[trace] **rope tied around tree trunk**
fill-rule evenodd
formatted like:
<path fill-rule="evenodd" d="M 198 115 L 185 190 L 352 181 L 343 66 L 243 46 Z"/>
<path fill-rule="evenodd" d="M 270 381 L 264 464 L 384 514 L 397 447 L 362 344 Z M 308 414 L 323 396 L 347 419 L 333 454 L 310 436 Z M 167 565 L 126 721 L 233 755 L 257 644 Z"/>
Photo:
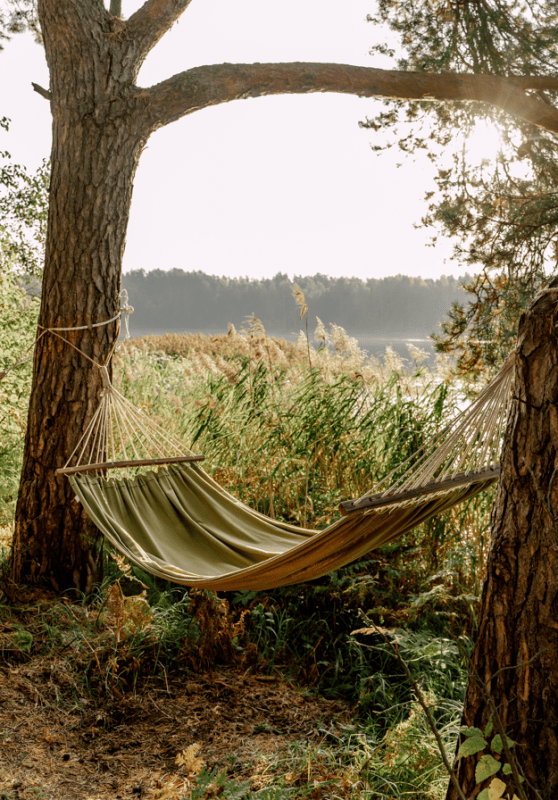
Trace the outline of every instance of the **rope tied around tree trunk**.
<path fill-rule="evenodd" d="M 130 340 L 129 323 L 129 316 L 134 312 L 134 308 L 129 304 L 127 289 L 123 289 L 119 295 L 120 308 L 117 314 L 107 320 L 87 325 L 64 327 L 45 327 L 39 324 L 37 326 L 43 330 L 29 347 L 24 352 L 25 354 L 32 350 L 35 346 L 45 334 L 50 333 L 65 342 L 78 352 L 93 364 L 100 369 L 106 368 L 110 362 L 117 344 L 120 331 L 119 329 L 114 343 L 104 366 L 98 363 L 65 337 L 59 333 L 83 330 L 89 330 L 108 325 L 119 320 L 124 316 L 125 332 L 126 330 L 124 341 Z M 2 380 L 14 369 L 32 359 L 32 355 L 18 361 L 13 364 L 6 370 L 0 373 L 0 380 Z"/>

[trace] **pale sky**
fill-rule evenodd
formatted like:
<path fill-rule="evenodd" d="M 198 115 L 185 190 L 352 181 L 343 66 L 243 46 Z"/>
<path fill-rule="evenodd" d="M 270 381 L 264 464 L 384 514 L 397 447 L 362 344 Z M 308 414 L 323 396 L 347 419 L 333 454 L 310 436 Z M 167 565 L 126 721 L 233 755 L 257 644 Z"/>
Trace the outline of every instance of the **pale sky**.
<path fill-rule="evenodd" d="M 404 160 L 396 148 L 378 155 L 370 150 L 378 134 L 358 127 L 358 122 L 380 111 L 381 101 L 331 94 L 271 97 L 239 101 L 197 112 L 153 134 L 142 156 L 136 177 L 123 271 L 178 268 L 234 277 L 262 278 L 277 274 L 376 277 L 399 274 L 436 278 L 443 274 L 463 275 L 465 269 L 449 259 L 453 244 L 445 241 L 432 248 L 427 246 L 432 233 L 412 227 L 426 211 L 422 196 L 432 187 L 433 170 L 427 160 Z M 209 63 L 271 61 L 320 61 L 384 67 L 389 63 L 367 54 L 378 32 L 365 18 L 374 8 L 371 0 L 193 0 L 181 19 L 150 54 L 140 74 L 139 85 L 150 85 L 194 66 Z M 27 35 L 14 36 L 0 55 L 0 115 L 13 119 L 9 135 L 0 131 L 0 150 L 10 150 L 14 160 L 35 169 L 50 152 L 51 121 L 48 102 L 32 90 L 31 81 L 48 87 L 48 73 L 42 49 Z M 124 15 L 130 15 L 141 3 L 124 0 Z"/>

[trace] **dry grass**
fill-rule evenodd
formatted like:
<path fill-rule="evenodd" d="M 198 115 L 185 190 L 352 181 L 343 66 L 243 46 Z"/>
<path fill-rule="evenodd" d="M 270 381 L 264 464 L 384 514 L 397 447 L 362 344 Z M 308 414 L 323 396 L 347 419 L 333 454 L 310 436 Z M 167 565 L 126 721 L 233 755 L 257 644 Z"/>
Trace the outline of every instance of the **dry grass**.
<path fill-rule="evenodd" d="M 373 680 L 388 691 L 373 696 L 377 716 L 380 700 L 386 715 L 396 711 L 387 731 L 358 719 L 356 708 L 338 699 L 327 699 L 299 690 L 262 656 L 254 641 L 235 651 L 226 663 L 217 656 L 215 644 L 220 636 L 236 637 L 239 624 L 217 610 L 228 602 L 201 592 L 190 594 L 190 609 L 207 636 L 188 640 L 182 629 L 164 630 L 165 605 L 153 606 L 150 614 L 138 614 L 138 604 L 146 606 L 140 596 L 124 597 L 120 587 L 127 577 L 123 575 L 91 604 L 77 604 L 23 587 L 14 606 L 0 605 L 0 800 L 121 800 L 128 796 L 176 800 L 220 798 L 224 800 L 291 800 L 358 798 L 391 800 L 442 800 L 447 782 L 423 720 L 412 713 L 406 721 L 407 690 L 397 693 L 398 676 L 384 673 L 385 653 L 366 665 L 352 676 L 363 703 L 372 702 Z M 431 641 L 427 637 L 399 632 L 398 641 L 409 663 L 418 658 L 427 687 L 443 661 L 454 693 L 455 665 L 442 659 L 449 658 L 448 640 Z M 323 619 L 308 626 L 312 636 L 296 655 L 315 654 L 327 630 Z M 174 635 L 178 649 L 174 656 L 160 645 Z M 261 598 L 266 605 L 251 606 L 272 617 L 271 598 Z M 306 606 L 297 610 L 295 600 L 289 603 L 289 616 L 299 616 Z M 449 704 L 439 704 L 432 694 L 432 702 L 447 716 Z M 350 655 L 337 630 L 337 647 Z M 324 674 L 327 662 L 317 660 Z M 457 719 L 455 701 L 450 712 Z M 206 645 L 214 652 L 203 654 Z"/>
<path fill-rule="evenodd" d="M 291 379 L 301 377 L 311 365 L 328 381 L 343 375 L 357 376 L 368 386 L 383 384 L 396 372 L 404 383 L 406 392 L 415 392 L 421 389 L 428 380 L 449 380 L 450 360 L 444 357 L 438 358 L 434 371 L 424 366 L 429 353 L 408 343 L 409 359 L 403 358 L 388 346 L 382 361 L 361 349 L 356 338 L 352 337 L 340 326 L 331 323 L 329 333 L 319 318 L 310 342 L 302 329 L 296 342 L 267 335 L 263 323 L 253 316 L 239 333 L 230 323 L 228 333 L 214 336 L 201 334 L 172 334 L 143 336 L 121 344 L 120 354 L 125 358 L 136 351 L 145 354 L 161 353 L 172 358 L 180 357 L 188 363 L 192 374 L 202 376 L 210 372 L 215 375 L 223 374 L 230 378 L 236 373 L 230 364 L 249 357 L 251 366 L 255 368 L 262 361 L 270 371 L 277 369 L 287 370 Z"/>
<path fill-rule="evenodd" d="M 12 540 L 13 536 L 13 525 L 7 525 L 3 526 L 0 526 L 0 559 L 2 558 L 3 554 L 8 552 L 11 545 Z"/>
<path fill-rule="evenodd" d="M 135 338 L 128 343 L 123 343 L 123 348 L 132 346 L 144 351 L 162 351 L 168 355 L 186 358 L 191 358 L 202 354 L 214 359 L 224 358 L 228 359 L 249 354 L 251 346 L 255 345 L 257 340 L 255 335 L 250 342 L 250 334 L 239 334 L 231 323 L 228 333 L 212 336 L 199 333 L 193 334 L 182 334 L 172 333 L 161 335 L 152 335 Z M 298 361 L 298 351 L 295 344 L 282 338 L 268 337 L 273 346 L 274 352 L 279 351 L 286 363 L 292 363 Z"/>
<path fill-rule="evenodd" d="M 4 800 L 114 800 L 133 796 L 163 800 L 185 800 L 196 786 L 201 766 L 221 771 L 226 782 L 241 781 L 254 789 L 286 783 L 295 772 L 300 772 L 303 780 L 299 797 L 313 787 L 319 773 L 315 768 L 310 774 L 289 755 L 289 747 L 298 742 L 301 750 L 319 746 L 327 730 L 339 735 L 339 725 L 350 726 L 350 716 L 341 704 L 317 698 L 311 700 L 285 682 L 256 675 L 246 675 L 234 668 L 191 676 L 189 680 L 153 681 L 111 705 L 78 695 L 72 700 L 73 676 L 62 659 L 34 660 L 24 664 L 0 664 L 0 797 Z M 343 770 L 339 768 L 326 783 L 343 786 Z M 218 787 L 209 785 L 204 797 L 219 797 Z"/>

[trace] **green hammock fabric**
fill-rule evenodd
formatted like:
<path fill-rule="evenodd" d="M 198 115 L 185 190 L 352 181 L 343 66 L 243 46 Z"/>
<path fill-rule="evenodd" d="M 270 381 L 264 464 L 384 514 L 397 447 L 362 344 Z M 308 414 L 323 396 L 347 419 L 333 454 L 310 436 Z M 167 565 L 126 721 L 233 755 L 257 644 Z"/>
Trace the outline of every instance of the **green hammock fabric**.
<path fill-rule="evenodd" d="M 93 477 L 90 472 L 68 476 L 73 488 L 93 521 L 115 547 L 133 563 L 150 573 L 178 584 L 215 590 L 268 589 L 314 579 L 361 557 L 374 548 L 398 538 L 432 516 L 474 496 L 494 482 L 495 476 L 480 482 L 345 516 L 320 532 L 300 528 L 273 520 L 249 508 L 224 490 L 195 463 L 173 465 L 139 476 L 109 479 Z"/>

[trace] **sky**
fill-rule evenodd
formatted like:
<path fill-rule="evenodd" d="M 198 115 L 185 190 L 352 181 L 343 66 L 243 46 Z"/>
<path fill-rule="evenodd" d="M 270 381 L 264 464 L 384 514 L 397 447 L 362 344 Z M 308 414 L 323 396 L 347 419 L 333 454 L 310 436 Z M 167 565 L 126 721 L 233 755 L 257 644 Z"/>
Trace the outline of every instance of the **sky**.
<path fill-rule="evenodd" d="M 290 276 L 322 274 L 338 277 L 378 278 L 398 274 L 435 278 L 445 275 L 462 275 L 465 269 L 450 259 L 453 244 L 446 240 L 428 247 L 433 232 L 414 228 L 426 210 L 424 193 L 433 188 L 433 169 L 427 159 L 403 157 L 396 147 L 378 154 L 371 151 L 379 134 L 359 127 L 359 121 L 379 113 L 382 101 L 332 94 L 246 99 L 199 111 L 154 133 L 142 155 L 136 176 L 123 270 L 180 269 L 230 277 L 263 278 L 282 272 Z M 151 53 L 140 72 L 139 85 L 148 86 L 196 65 L 227 62 L 322 61 L 381 67 L 392 66 L 383 58 L 368 53 L 379 33 L 365 18 L 373 9 L 373 0 L 197 0 L 193 0 L 183 16 Z M 48 102 L 32 90 L 31 81 L 48 87 L 48 72 L 42 48 L 28 34 L 15 36 L 0 55 L 0 115 L 12 118 L 9 134 L 0 131 L 0 150 L 9 150 L 14 160 L 34 170 L 50 152 L 51 122 Z M 141 3 L 123 0 L 123 14 L 128 17 Z"/>

